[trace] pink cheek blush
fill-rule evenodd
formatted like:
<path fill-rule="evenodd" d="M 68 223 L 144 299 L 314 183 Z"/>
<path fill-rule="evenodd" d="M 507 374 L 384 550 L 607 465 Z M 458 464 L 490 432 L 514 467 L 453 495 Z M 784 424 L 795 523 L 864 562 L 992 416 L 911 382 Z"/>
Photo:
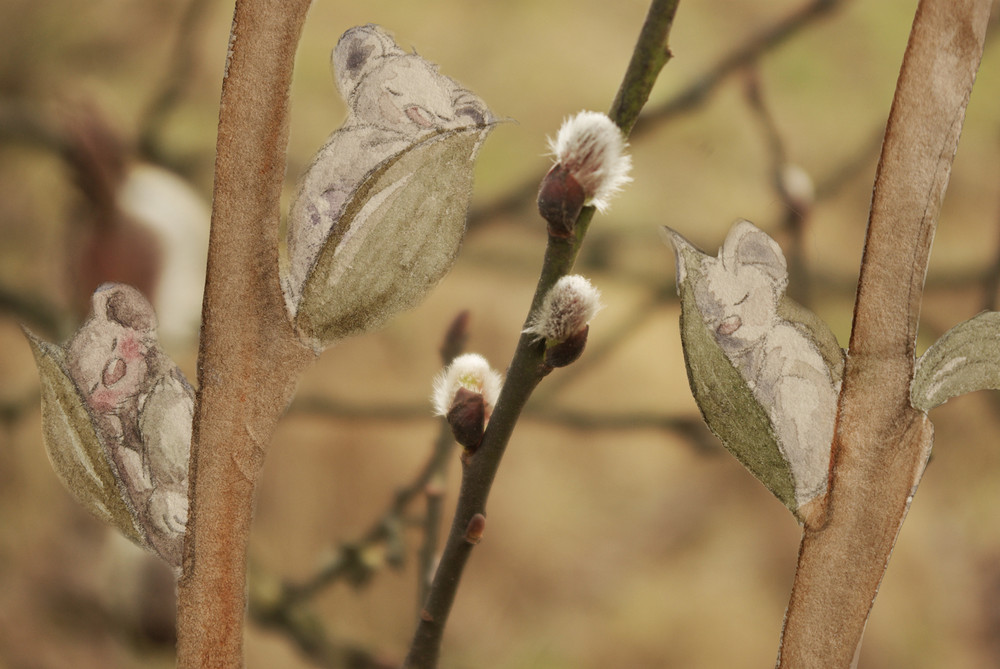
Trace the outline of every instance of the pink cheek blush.
<path fill-rule="evenodd" d="M 87 402 L 95 412 L 102 414 L 112 413 L 124 398 L 125 393 L 115 390 L 102 388 L 97 390 L 87 398 Z"/>
<path fill-rule="evenodd" d="M 117 349 L 124 360 L 129 361 L 137 360 L 145 356 L 146 351 L 146 347 L 140 343 L 137 337 L 133 335 L 126 335 L 121 337 L 118 341 Z"/>

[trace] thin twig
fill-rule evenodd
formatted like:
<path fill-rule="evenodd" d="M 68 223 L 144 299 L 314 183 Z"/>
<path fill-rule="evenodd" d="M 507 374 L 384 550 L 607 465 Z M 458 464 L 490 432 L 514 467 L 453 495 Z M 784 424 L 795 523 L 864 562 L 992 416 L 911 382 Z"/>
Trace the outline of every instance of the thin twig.
<path fill-rule="evenodd" d="M 455 446 L 454 436 L 446 418 L 442 417 L 431 460 L 426 470 L 428 475 L 423 487 L 425 499 L 425 513 L 423 521 L 423 540 L 418 550 L 417 588 L 416 607 L 418 616 L 431 584 L 432 571 L 441 540 L 441 523 L 445 485 L 448 465 Z M 464 352 L 468 337 L 469 311 L 465 309 L 456 316 L 447 331 L 440 352 L 443 367 L 447 367 L 460 355 Z"/>
<path fill-rule="evenodd" d="M 40 296 L 22 294 L 4 286 L 0 285 L 0 314 L 10 315 L 20 322 L 30 325 L 34 331 L 59 341 L 66 339 L 72 331 L 73 326 L 66 312 L 60 309 Z"/>
<path fill-rule="evenodd" d="M 810 287 L 811 279 L 805 257 L 805 229 L 814 194 L 793 193 L 790 189 L 788 170 L 790 166 L 787 147 L 772 112 L 766 103 L 758 70 L 749 66 L 745 71 L 745 99 L 759 124 L 768 148 L 772 187 L 783 205 L 783 216 L 782 227 L 786 233 L 785 255 L 788 269 L 788 282 L 787 295 L 804 306 L 809 306 L 811 293 Z"/>
<path fill-rule="evenodd" d="M 841 4 L 840 0 L 813 0 L 755 35 L 746 42 L 724 56 L 716 64 L 679 94 L 662 104 L 650 107 L 635 126 L 634 134 L 640 135 L 652 129 L 656 124 L 694 110 L 701 106 L 727 77 L 758 59 L 762 55 L 781 45 L 807 25 L 825 16 Z"/>
<path fill-rule="evenodd" d="M 255 568 L 251 582 L 249 601 L 249 612 L 254 622 L 261 626 L 279 631 L 289 637 L 303 655 L 320 666 L 332 669 L 397 669 L 399 665 L 381 657 L 375 652 L 361 646 L 332 639 L 319 619 L 315 615 L 301 607 L 282 606 L 269 596 L 268 588 L 263 585 L 264 578 Z"/>
<path fill-rule="evenodd" d="M 409 484 L 397 491 L 390 506 L 359 540 L 341 546 L 337 553 L 313 576 L 303 583 L 297 585 L 285 584 L 281 606 L 288 608 L 309 599 L 338 579 L 345 577 L 356 583 L 366 582 L 377 566 L 365 558 L 378 543 L 398 541 L 405 514 L 412 502 L 427 491 L 429 486 L 439 487 L 454 447 L 454 440 L 447 422 L 443 420 L 430 458 L 414 479 Z M 463 310 L 452 322 L 447 330 L 440 350 L 443 365 L 446 366 L 463 351 L 467 337 L 469 314 Z M 421 549 L 421 556 L 425 550 L 433 553 L 436 549 L 436 543 L 428 547 L 426 540 Z M 424 417 L 428 416 L 428 408 L 424 407 L 422 411 Z"/>
<path fill-rule="evenodd" d="M 652 131 L 664 123 L 696 110 L 710 98 L 712 93 L 733 73 L 779 47 L 803 29 L 829 13 L 840 4 L 842 0 L 813 0 L 803 7 L 780 19 L 726 54 L 678 93 L 659 105 L 649 107 L 636 121 L 630 133 L 633 141 L 642 135 Z M 473 209 L 467 219 L 470 230 L 496 218 L 519 213 L 534 202 L 542 175 L 535 175 L 518 184 L 490 203 Z"/>
<path fill-rule="evenodd" d="M 441 420 L 441 429 L 428 462 L 410 483 L 396 492 L 390 505 L 357 541 L 341 544 L 334 556 L 314 575 L 300 584 L 282 583 L 270 578 L 259 569 L 255 569 L 250 592 L 250 613 L 256 623 L 282 631 L 288 635 L 305 655 L 324 666 L 370 669 L 397 666 L 361 647 L 332 642 L 320 621 L 305 608 L 309 601 L 337 581 L 346 580 L 356 586 L 365 585 L 378 569 L 385 565 L 400 567 L 405 563 L 402 531 L 407 523 L 406 514 L 413 502 L 424 494 L 429 508 L 421 522 L 424 538 L 418 551 L 419 573 L 418 592 L 422 593 L 427 587 L 426 574 L 437 550 L 441 510 L 431 508 L 433 504 L 441 505 L 443 478 L 454 447 L 454 439 L 447 421 Z M 463 351 L 467 337 L 469 314 L 464 310 L 452 322 L 445 335 L 440 351 L 445 367 Z M 426 418 L 427 407 L 422 412 Z"/>
<path fill-rule="evenodd" d="M 463 472 L 458 504 L 443 554 L 420 618 L 405 664 L 412 669 L 429 669 L 437 665 L 444 630 L 466 562 L 482 536 L 488 496 L 501 460 L 519 416 L 531 393 L 548 371 L 543 362 L 544 346 L 529 335 L 522 333 L 507 373 L 507 377 L 479 449 L 471 456 L 463 458 Z M 669 57 L 667 42 L 678 0 L 653 0 L 624 80 L 612 108 L 611 118 L 623 129 L 631 128 L 660 70 Z M 550 235 L 540 277 L 526 323 L 555 282 L 571 270 L 594 211 L 593 207 L 585 207 L 576 224 L 575 235 L 568 239 Z"/>
<path fill-rule="evenodd" d="M 198 61 L 196 50 L 196 45 L 201 35 L 208 9 L 212 8 L 212 3 L 201 0 L 188 0 L 176 30 L 176 37 L 171 56 L 168 60 L 169 68 L 156 94 L 147 106 L 139 126 L 137 145 L 139 153 L 157 163 L 166 165 L 170 162 L 163 149 L 162 134 L 167 121 L 185 95 L 193 80 Z"/>
<path fill-rule="evenodd" d="M 429 471 L 430 475 L 423 487 L 425 502 L 425 510 L 422 526 L 423 539 L 417 553 L 417 589 L 416 602 L 417 614 L 421 610 L 431 584 L 432 573 L 441 541 L 441 526 L 447 466 L 451 459 L 455 444 L 454 437 L 446 420 L 442 418 L 439 434 L 436 441 Z"/>
<path fill-rule="evenodd" d="M 655 412 L 645 413 L 622 412 L 580 411 L 553 408 L 551 404 L 553 393 L 538 393 L 535 401 L 523 410 L 520 419 L 531 422 L 557 426 L 573 430 L 627 431 L 657 429 L 685 436 L 690 434 L 688 427 L 689 417 L 669 415 Z M 416 404 L 372 406 L 364 406 L 327 400 L 323 398 L 308 398 L 302 403 L 293 403 L 291 410 L 338 420 L 359 421 L 368 421 L 377 423 L 427 421 L 427 408 Z M 604 356 L 618 349 L 617 345 L 602 347 Z M 704 444 L 699 436 L 691 445 L 701 448 Z M 570 368 L 561 371 L 560 376 L 552 379 L 552 385 L 564 374 L 569 374 Z M 636 310 L 635 315 L 641 317 L 643 312 Z M 592 356 L 588 349 L 585 360 Z"/>

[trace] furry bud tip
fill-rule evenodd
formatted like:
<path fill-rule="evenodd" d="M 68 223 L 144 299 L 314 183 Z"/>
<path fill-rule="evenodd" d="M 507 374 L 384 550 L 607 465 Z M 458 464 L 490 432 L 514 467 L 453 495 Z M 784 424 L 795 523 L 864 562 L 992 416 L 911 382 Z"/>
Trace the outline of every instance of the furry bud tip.
<path fill-rule="evenodd" d="M 540 307 L 532 317 L 524 333 L 535 335 L 539 340 L 544 339 L 551 344 L 561 343 L 585 329 L 596 314 L 603 306 L 600 300 L 600 292 L 584 277 L 577 275 L 568 275 L 560 278 L 547 293 Z"/>
<path fill-rule="evenodd" d="M 564 169 L 583 191 L 585 204 L 592 205 L 602 212 L 607 210 L 610 198 L 626 183 L 630 181 L 631 158 L 624 153 L 626 143 L 621 131 L 607 115 L 597 112 L 583 111 L 564 121 L 555 140 L 549 140 L 550 149 L 555 158 L 556 163 Z"/>
<path fill-rule="evenodd" d="M 501 375 L 489 367 L 488 361 L 480 354 L 468 353 L 457 357 L 435 378 L 432 399 L 435 415 L 447 416 L 451 410 L 459 390 L 464 389 L 483 396 L 487 419 L 498 397 L 502 383 Z"/>

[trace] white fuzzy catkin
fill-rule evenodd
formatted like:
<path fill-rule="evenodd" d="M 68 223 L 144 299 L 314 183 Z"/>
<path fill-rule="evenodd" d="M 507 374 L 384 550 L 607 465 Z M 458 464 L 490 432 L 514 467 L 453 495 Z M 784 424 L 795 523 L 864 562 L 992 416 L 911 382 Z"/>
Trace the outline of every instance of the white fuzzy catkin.
<path fill-rule="evenodd" d="M 540 308 L 533 316 L 524 332 L 536 335 L 538 339 L 544 339 L 557 342 L 561 342 L 585 328 L 603 306 L 600 300 L 600 292 L 584 277 L 577 275 L 568 275 L 560 278 L 547 293 Z"/>
<path fill-rule="evenodd" d="M 502 384 L 502 376 L 492 369 L 485 357 L 474 353 L 468 353 L 456 357 L 449 366 L 443 369 L 434 380 L 432 399 L 435 415 L 446 416 L 451 408 L 456 393 L 461 388 L 483 395 L 488 414 L 496 403 Z"/>
<path fill-rule="evenodd" d="M 582 111 L 564 121 L 555 140 L 549 139 L 549 147 L 557 163 L 566 168 L 582 188 L 586 196 L 586 203 L 594 206 L 601 212 L 608 210 L 610 198 L 621 189 L 624 184 L 630 182 L 631 157 L 624 153 L 626 143 L 620 130 L 608 116 L 600 112 Z"/>

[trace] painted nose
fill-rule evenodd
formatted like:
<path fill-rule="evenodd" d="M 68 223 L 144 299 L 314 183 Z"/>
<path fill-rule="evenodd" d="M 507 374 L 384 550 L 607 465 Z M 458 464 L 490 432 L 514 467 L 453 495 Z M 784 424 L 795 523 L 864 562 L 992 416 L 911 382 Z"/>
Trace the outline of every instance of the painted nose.
<path fill-rule="evenodd" d="M 411 121 L 417 125 L 425 128 L 434 126 L 431 116 L 426 110 L 414 105 L 406 108 L 404 112 Z"/>
<path fill-rule="evenodd" d="M 716 330 L 717 333 L 722 336 L 729 336 L 736 332 L 742 325 L 742 320 L 737 314 L 724 319 L 718 326 Z"/>
<path fill-rule="evenodd" d="M 102 374 L 102 381 L 104 386 L 109 387 L 114 385 L 124 377 L 127 370 L 127 363 L 122 358 L 116 358 L 108 362 Z"/>

